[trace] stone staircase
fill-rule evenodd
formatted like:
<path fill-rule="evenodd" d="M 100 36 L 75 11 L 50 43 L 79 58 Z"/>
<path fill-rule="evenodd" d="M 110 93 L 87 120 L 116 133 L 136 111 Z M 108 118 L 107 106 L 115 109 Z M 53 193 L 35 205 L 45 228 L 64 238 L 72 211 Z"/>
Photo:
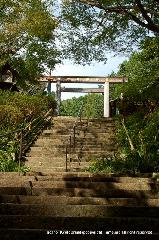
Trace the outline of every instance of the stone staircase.
<path fill-rule="evenodd" d="M 111 119 L 92 120 L 78 122 L 76 129 L 76 148 L 69 152 L 68 156 L 69 162 L 68 161 L 69 172 L 65 172 L 66 154 L 65 149 L 68 142 L 73 133 L 74 118 L 62 118 L 58 117 L 54 119 L 54 126 L 50 129 L 45 130 L 33 145 L 30 151 L 27 155 L 26 165 L 31 167 L 32 171 L 24 175 L 16 173 L 0 173 L 0 239 L 6 240 L 31 240 L 36 239 L 40 240 L 51 239 L 106 239 L 116 233 L 120 234 L 122 239 L 128 239 L 129 235 L 134 231 L 152 231 L 154 236 L 158 236 L 159 217 L 159 181 L 149 176 L 137 177 L 123 177 L 112 174 L 93 174 L 86 172 L 82 172 L 84 168 L 90 164 L 89 159 L 98 156 L 109 156 L 113 154 L 116 149 L 114 146 L 114 124 Z M 144 235 L 144 239 L 151 239 L 151 235 Z M 120 235 L 114 235 L 115 239 Z M 132 239 L 136 239 L 134 234 Z M 83 231 L 80 235 L 80 231 Z"/>
<path fill-rule="evenodd" d="M 20 176 L 16 173 L 0 173 L 0 238 L 4 240 L 9 239 L 23 240 L 28 239 L 83 239 L 82 236 L 77 234 L 78 231 L 85 231 L 85 239 L 107 239 L 108 231 L 120 231 L 120 236 L 125 231 L 151 231 L 155 234 L 159 233 L 158 227 L 159 225 L 159 186 L 158 181 L 147 177 L 138 178 L 128 177 L 118 177 L 114 175 L 103 174 L 77 173 L 65 173 L 55 173 L 45 174 L 29 173 L 25 176 Z M 56 235 L 57 231 L 77 231 L 73 235 Z M 96 235 L 89 235 L 87 231 L 96 231 Z M 46 231 L 52 231 L 53 235 L 48 235 Z M 129 232 L 124 236 L 128 238 Z M 148 235 L 149 239 L 152 237 Z"/>
<path fill-rule="evenodd" d="M 105 156 L 109 156 L 113 154 L 116 149 L 114 142 L 114 123 L 112 119 L 90 119 L 88 122 L 85 118 L 79 121 L 79 119 L 70 117 L 55 117 L 53 121 L 53 127 L 50 129 L 44 130 L 35 143 L 31 148 L 29 153 L 27 155 L 25 165 L 30 167 L 32 171 L 49 173 L 54 171 L 61 172 L 66 171 L 66 145 L 68 145 L 67 166 L 67 171 L 84 171 L 84 169 L 90 166 L 89 160 L 93 159 L 97 157 Z M 72 146 L 74 142 L 73 135 L 73 126 L 76 121 L 75 134 L 75 147 L 69 147 L 70 137 L 72 138 Z"/>

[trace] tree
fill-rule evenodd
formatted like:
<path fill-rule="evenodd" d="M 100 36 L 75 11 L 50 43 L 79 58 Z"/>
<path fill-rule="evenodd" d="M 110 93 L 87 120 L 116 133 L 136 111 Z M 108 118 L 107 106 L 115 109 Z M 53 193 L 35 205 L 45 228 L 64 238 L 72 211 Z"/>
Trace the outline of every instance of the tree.
<path fill-rule="evenodd" d="M 159 4 L 158 0 L 132 0 L 134 1 L 124 0 L 121 1 L 117 0 L 64 0 L 62 10 L 64 22 L 61 29 L 65 29 L 64 36 L 70 39 L 62 43 L 68 47 L 68 52 L 70 52 L 70 59 L 73 55 L 77 63 L 84 62 L 91 62 L 93 58 L 98 61 L 103 61 L 106 57 L 106 51 L 114 50 L 117 51 L 131 51 L 133 47 L 137 46 L 147 35 L 159 35 L 159 23 L 158 19 L 159 15 Z"/>
<path fill-rule="evenodd" d="M 84 96 L 78 97 L 80 98 L 75 98 L 69 99 L 62 101 L 61 108 L 61 115 L 69 116 L 73 116 L 75 117 L 79 116 L 79 111 L 81 110 L 82 117 L 92 118 L 96 118 L 103 117 L 103 113 L 104 97 L 102 96 L 104 95 L 91 93 Z M 82 109 L 81 108 L 81 106 L 83 106 Z"/>
<path fill-rule="evenodd" d="M 0 70 L 2 71 L 5 69 L 10 71 L 15 79 L 19 82 L 26 80 L 30 80 L 34 79 L 42 73 L 46 67 L 53 69 L 55 64 L 59 61 L 58 52 L 55 45 L 55 37 L 54 32 L 58 24 L 57 20 L 53 14 L 53 1 L 29 0 L 0 0 Z"/>
<path fill-rule="evenodd" d="M 117 74 L 119 76 L 126 76 L 128 79 L 128 83 L 125 83 L 124 86 L 116 86 L 114 94 L 114 98 L 115 98 L 121 95 L 119 94 L 123 91 L 125 96 L 129 101 L 133 99 L 133 101 L 158 101 L 159 99 L 158 95 L 159 87 L 159 37 L 150 38 L 149 36 L 141 45 L 141 51 L 132 53 L 129 59 L 130 60 L 125 61 L 119 66 L 119 70 Z"/>
<path fill-rule="evenodd" d="M 123 111 L 120 112 L 124 115 L 119 115 L 118 121 L 116 120 L 116 138 L 118 145 L 118 152 L 115 157 L 109 161 L 106 159 L 99 164 L 95 165 L 94 167 L 99 165 L 101 171 L 105 168 L 111 168 L 112 172 L 130 172 L 134 173 L 139 172 L 159 172 L 159 94 L 159 37 L 148 37 L 142 43 L 139 51 L 133 52 L 130 57 L 119 66 L 119 71 L 116 73 L 112 73 L 112 75 L 125 76 L 128 78 L 128 82 L 120 85 L 114 84 L 113 99 L 120 98 L 121 93 L 123 93 L 123 100 L 117 103 L 118 107 Z"/>

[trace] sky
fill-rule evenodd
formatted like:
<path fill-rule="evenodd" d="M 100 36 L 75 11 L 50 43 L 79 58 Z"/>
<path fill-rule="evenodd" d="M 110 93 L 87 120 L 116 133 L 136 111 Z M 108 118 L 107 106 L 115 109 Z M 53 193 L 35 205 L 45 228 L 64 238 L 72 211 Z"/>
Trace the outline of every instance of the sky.
<path fill-rule="evenodd" d="M 107 59 L 108 59 L 106 64 L 100 63 L 95 63 L 91 65 L 87 65 L 85 66 L 74 64 L 69 61 L 66 61 L 62 64 L 57 65 L 54 71 L 52 71 L 52 75 L 55 76 L 99 76 L 103 77 L 104 76 L 108 76 L 113 70 L 114 72 L 118 71 L 118 65 L 124 61 L 127 58 L 123 56 L 119 56 L 113 57 L 113 56 L 109 54 L 107 57 Z M 62 86 L 70 87 L 98 87 L 97 83 L 92 85 L 88 84 L 72 84 L 68 83 L 70 84 L 62 84 Z M 78 97 L 85 94 L 77 93 L 62 93 L 62 100 L 74 97 Z M 55 91 L 56 87 L 55 84 L 52 83 L 51 90 L 54 91 Z"/>

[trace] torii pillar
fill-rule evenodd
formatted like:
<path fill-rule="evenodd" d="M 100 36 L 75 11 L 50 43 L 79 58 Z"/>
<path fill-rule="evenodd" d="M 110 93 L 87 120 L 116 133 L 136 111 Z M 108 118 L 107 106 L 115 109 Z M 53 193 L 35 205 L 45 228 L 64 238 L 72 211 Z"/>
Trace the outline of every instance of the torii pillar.
<path fill-rule="evenodd" d="M 57 115 L 61 114 L 60 113 L 61 98 L 61 83 L 60 79 L 58 79 L 56 85 L 56 94 L 57 108 Z"/>
<path fill-rule="evenodd" d="M 104 87 L 104 117 L 108 118 L 109 116 L 110 118 L 110 110 L 109 103 L 110 105 L 109 96 L 109 82 L 107 82 L 109 81 L 105 82 Z"/>
<path fill-rule="evenodd" d="M 51 81 L 48 81 L 47 88 L 48 95 L 49 94 L 51 94 Z"/>

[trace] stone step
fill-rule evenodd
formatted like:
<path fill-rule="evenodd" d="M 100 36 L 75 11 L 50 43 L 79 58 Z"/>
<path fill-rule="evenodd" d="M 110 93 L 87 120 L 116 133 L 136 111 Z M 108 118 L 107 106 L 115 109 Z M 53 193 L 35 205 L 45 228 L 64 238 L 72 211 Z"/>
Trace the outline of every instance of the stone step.
<path fill-rule="evenodd" d="M 148 191 L 146 190 L 151 191 L 155 193 L 159 193 L 159 184 L 157 183 L 150 183 L 152 184 L 140 182 L 132 183 L 134 182 L 130 183 L 122 182 L 123 183 L 117 182 L 113 182 L 115 183 L 109 182 L 97 182 L 77 181 L 53 181 L 49 180 L 51 181 L 33 181 L 32 184 L 33 188 L 35 187 L 46 188 L 71 188 L 90 189 L 94 189 L 92 190 L 99 192 L 97 191 L 103 192 L 111 190 L 116 190 L 125 191 L 129 190 Z"/>
<path fill-rule="evenodd" d="M 43 156 L 37 157 L 39 156 L 35 157 L 37 156 L 33 157 L 35 156 L 28 156 L 26 159 L 26 160 L 25 164 L 28 165 L 30 163 L 35 163 L 35 162 L 40 164 L 40 163 L 44 162 L 48 162 L 48 164 L 51 164 L 53 162 L 61 162 L 61 163 L 65 162 L 66 158 L 66 156 L 64 155 L 61 157 L 55 156 L 51 156 L 47 157 L 49 156 L 41 157 Z"/>
<path fill-rule="evenodd" d="M 90 152 L 86 151 L 83 151 L 79 152 L 71 153 L 69 154 L 68 152 L 68 159 L 78 159 L 78 158 L 82 161 L 91 161 L 97 158 L 104 158 L 114 156 L 114 151 L 101 151 L 103 152 L 99 151 L 93 152 L 88 151 Z"/>
<path fill-rule="evenodd" d="M 48 167 L 44 169 L 44 167 L 40 167 L 36 166 L 38 167 L 31 168 L 31 171 L 38 173 L 36 174 L 41 174 L 45 173 L 43 174 L 48 174 L 56 172 L 61 173 L 70 172 L 68 173 L 73 173 L 77 171 L 78 172 L 83 172 L 85 169 L 81 167 L 73 168 L 68 167 L 66 172 L 66 168 L 65 166 L 61 167 Z"/>
<path fill-rule="evenodd" d="M 96 182 L 92 183 L 88 182 L 81 182 L 75 181 L 77 182 L 61 181 L 53 181 L 51 182 L 43 181 L 27 182 L 23 183 L 16 181 L 9 181 L 1 183 L 0 188 L 0 194 L 21 195 L 39 195 L 66 196 L 89 197 L 97 197 L 120 198 L 159 198 L 158 183 L 150 186 L 147 184 L 136 184 L 132 183 L 130 184 L 114 183 L 113 185 L 110 183 L 100 183 Z"/>
<path fill-rule="evenodd" d="M 49 134 L 47 135 L 40 135 L 38 139 L 41 139 L 39 140 L 43 139 L 49 141 L 53 139 L 62 139 L 62 141 L 67 141 L 68 140 L 70 135 L 69 134 L 67 135 L 61 135 L 63 134 L 59 135 L 53 135 Z"/>
<path fill-rule="evenodd" d="M 39 168 L 43 169 L 47 168 L 51 167 L 49 166 L 51 165 L 46 162 L 41 163 L 43 162 L 38 163 L 40 162 L 36 163 L 37 162 L 33 163 L 29 163 L 25 165 L 32 169 L 38 168 L 39 170 Z M 61 163 L 56 163 L 52 165 L 54 166 L 50 168 L 56 168 L 54 169 L 59 168 L 63 168 L 61 169 L 65 168 L 65 162 Z"/>
<path fill-rule="evenodd" d="M 108 148 L 117 149 L 117 147 L 113 144 L 110 142 L 105 143 L 99 142 L 93 142 L 77 141 L 75 139 L 75 148 L 81 149 L 81 148 L 86 149 L 102 149 Z M 30 152 L 33 148 L 33 151 L 37 150 L 38 151 L 40 147 L 42 149 L 40 150 L 47 149 L 45 150 L 50 149 L 54 150 L 58 149 L 61 150 L 66 149 L 66 144 L 69 148 L 70 145 L 70 142 L 63 143 L 59 143 L 59 144 L 46 141 L 47 142 L 39 143 L 34 143 L 32 146 L 29 150 Z M 74 148 L 73 141 L 73 139 L 71 143 L 71 148 Z"/>
<path fill-rule="evenodd" d="M 102 122 L 104 121 L 98 121 L 94 122 L 96 121 L 91 121 L 87 123 L 83 123 L 81 123 L 86 125 L 87 124 L 88 126 L 92 126 L 95 127 L 93 126 L 98 127 L 104 127 L 108 125 L 114 124 L 116 123 L 112 120 L 113 121 Z M 77 124 L 80 125 L 80 123 Z"/>
<path fill-rule="evenodd" d="M 101 117 L 103 118 L 89 118 L 88 121 L 91 122 L 96 122 L 101 123 L 104 122 L 102 123 L 109 122 L 115 121 L 113 119 L 109 117 L 110 118 Z"/>
<path fill-rule="evenodd" d="M 33 181 L 35 180 L 35 176 L 31 175 L 26 175 L 25 177 L 24 173 L 20 173 L 20 174 L 17 172 L 0 172 L 0 180 L 1 178 L 0 183 L 1 186 L 1 183 L 8 181 L 11 182 L 9 181 L 18 180 L 22 182 L 22 183 L 28 181 Z"/>
<path fill-rule="evenodd" d="M 25 165 L 28 166 L 31 168 L 40 167 L 40 166 L 46 168 L 44 167 L 48 168 L 47 167 L 49 168 L 51 166 L 51 163 L 53 164 L 52 165 L 55 167 L 53 168 L 62 167 L 64 168 L 66 164 L 66 161 L 60 162 L 50 162 L 50 163 L 45 161 L 41 162 L 29 162 Z M 78 162 L 76 159 L 76 162 L 68 162 L 68 166 L 74 167 L 77 168 L 75 167 L 79 168 L 78 167 L 86 168 L 90 166 L 90 163 L 88 162 Z"/>
<path fill-rule="evenodd" d="M 62 141 L 62 139 L 55 139 L 57 140 L 49 139 L 51 140 L 45 139 L 39 139 L 31 146 L 43 146 L 41 147 L 46 146 L 59 146 L 59 147 L 63 145 L 69 144 L 70 143 L 70 139 L 69 139 L 66 141 Z M 81 138 L 77 137 L 76 136 L 75 141 L 77 145 L 81 145 L 82 144 L 86 146 L 88 145 L 92 146 L 93 145 L 98 145 L 100 146 L 105 145 L 105 142 L 101 141 L 99 141 L 95 138 Z M 115 145 L 112 142 L 112 140 L 107 139 L 107 144 L 110 144 Z M 72 138 L 71 141 L 73 144 L 73 139 L 75 138 Z"/>
<path fill-rule="evenodd" d="M 69 139 L 69 136 L 63 135 L 56 135 L 58 136 L 54 135 L 50 137 L 52 138 L 44 138 L 40 135 L 36 141 L 35 143 L 36 143 L 40 144 L 41 142 L 41 144 L 49 142 L 52 144 L 58 144 L 61 143 L 59 144 L 64 143 Z"/>
<path fill-rule="evenodd" d="M 105 145 L 104 147 L 102 146 L 97 146 L 99 145 L 95 146 L 96 145 L 81 146 L 77 145 L 76 147 L 75 145 L 75 149 L 72 145 L 72 150 L 74 150 L 76 152 L 81 152 L 81 151 L 83 152 L 88 151 L 88 153 L 91 152 L 89 153 L 96 152 L 102 152 L 106 150 L 107 151 L 115 151 L 116 149 L 117 148 L 112 145 Z M 65 145 L 61 145 L 61 147 L 51 146 L 47 145 L 49 146 L 41 147 L 42 146 L 31 147 L 30 152 L 31 153 L 37 152 L 36 153 L 42 152 L 43 154 L 47 154 L 47 155 L 51 153 L 52 154 L 54 154 L 54 152 L 64 152 L 66 151 L 66 147 Z"/>
<path fill-rule="evenodd" d="M 67 166 L 67 170 L 66 171 L 66 166 L 64 165 L 60 167 L 61 166 L 57 167 L 52 167 L 46 166 L 48 167 L 43 167 L 36 165 L 38 166 L 31 167 L 31 171 L 36 172 L 42 174 L 44 172 L 46 173 L 44 174 L 49 174 L 55 172 L 63 173 L 67 172 L 71 173 L 78 172 L 82 172 L 86 171 L 87 168 L 82 166 Z"/>
<path fill-rule="evenodd" d="M 108 152 L 105 151 L 101 153 L 100 151 L 94 153 L 94 152 L 87 153 L 89 152 L 85 151 L 87 152 L 82 151 L 84 152 L 81 151 L 81 152 L 72 153 L 68 154 L 68 160 L 71 159 L 76 159 L 76 161 L 79 157 L 80 159 L 80 161 L 92 161 L 90 160 L 102 157 L 108 157 L 113 156 L 114 152 L 110 151 L 109 152 L 107 151 Z M 45 154 L 40 153 L 41 157 L 38 158 L 39 154 L 37 154 L 36 152 L 34 153 L 27 154 L 26 158 L 29 159 L 37 159 L 41 160 L 39 159 L 41 158 L 42 159 L 51 159 L 52 157 L 52 155 L 50 154 L 45 155 Z M 65 152 L 61 153 L 57 153 L 57 152 L 53 154 L 53 159 L 58 157 L 59 155 L 59 154 L 63 156 L 64 159 L 66 159 L 66 155 Z"/>
<path fill-rule="evenodd" d="M 94 142 L 101 142 L 101 144 L 104 140 L 106 142 L 108 141 L 113 142 L 115 140 L 113 136 L 112 138 L 109 134 L 108 136 L 103 135 L 105 136 L 99 135 L 101 136 L 95 136 L 91 134 L 85 135 L 81 134 L 83 135 L 81 136 L 76 135 L 76 141 L 79 141 L 83 140 L 81 141 Z M 40 135 L 36 142 L 38 143 L 38 141 L 49 142 L 55 142 L 60 140 L 64 143 L 68 143 L 70 138 L 70 135 L 54 135 L 44 136 Z"/>
<path fill-rule="evenodd" d="M 158 220 L 159 212 L 159 207 L 133 207 L 117 206 L 95 205 L 73 205 L 47 204 L 13 204 L 1 203 L 0 206 L 0 215 L 12 215 L 39 216 L 44 216 L 65 217 L 97 217 L 101 218 L 114 217 L 148 217 L 157 218 Z"/>
<path fill-rule="evenodd" d="M 95 198 L 89 197 L 75 197 L 55 196 L 35 196 L 15 195 L 0 195 L 0 203 L 4 203 L 25 204 L 47 204 L 74 205 L 97 205 L 118 206 L 132 206 L 137 207 L 135 206 L 155 207 L 159 207 L 159 199 L 152 199 L 124 198 L 101 198 L 93 197 Z"/>
<path fill-rule="evenodd" d="M 109 126 L 104 128 L 90 127 L 84 127 L 80 128 L 82 127 L 77 127 L 76 131 L 74 131 L 78 133 L 77 134 L 80 132 L 88 133 L 92 133 L 98 135 L 102 134 L 103 133 L 107 135 L 110 134 L 112 135 L 114 133 L 115 127 L 113 126 Z"/>
<path fill-rule="evenodd" d="M 45 158 L 40 157 L 42 158 L 40 158 L 28 157 L 28 162 L 27 160 L 25 164 L 27 165 L 30 164 L 32 165 L 37 164 L 41 165 L 45 164 L 49 165 L 58 163 L 56 164 L 62 164 L 66 162 L 66 158 L 65 157 L 61 158 L 56 157 L 54 158 L 55 157 Z"/>
<path fill-rule="evenodd" d="M 58 157 L 59 155 L 59 154 L 64 156 L 66 153 L 66 149 L 49 149 L 38 148 L 40 149 L 33 148 L 30 152 L 25 155 L 28 157 L 38 156 L 37 157 L 40 155 L 42 157 L 49 157 L 47 156 L 54 157 Z M 97 155 L 102 155 L 112 153 L 116 150 L 108 147 L 103 150 L 98 149 L 100 148 L 94 149 L 91 148 L 90 150 L 78 148 L 73 149 L 73 148 L 71 149 L 73 152 L 69 154 L 77 154 L 81 153 L 83 157 L 84 156 L 88 156 L 92 155 L 96 156 Z"/>
<path fill-rule="evenodd" d="M 40 141 L 35 143 L 32 145 L 31 149 L 34 148 L 39 148 L 37 147 L 46 148 L 65 148 L 64 142 L 63 144 L 59 139 L 59 145 L 57 142 L 49 141 L 51 142 L 46 141 L 40 142 Z M 76 148 L 77 147 L 91 147 L 89 148 L 96 147 L 105 147 L 105 143 L 93 141 L 90 141 L 88 142 L 80 139 L 80 140 L 75 139 Z M 111 147 L 114 147 L 114 144 L 108 144 L 110 143 L 106 144 Z M 73 138 L 72 140 L 72 146 L 73 144 Z"/>
<path fill-rule="evenodd" d="M 36 165 L 35 167 L 31 167 L 31 171 L 37 172 L 40 173 L 45 172 L 47 174 L 54 172 L 65 172 L 66 170 L 66 168 L 64 164 L 62 167 L 56 167 L 50 166 L 43 168 L 45 167 Z"/>
<path fill-rule="evenodd" d="M 61 123 L 66 122 L 79 121 L 80 119 L 79 117 L 67 116 L 58 116 L 53 118 L 53 122 L 63 122 Z M 114 121 L 113 119 L 109 117 L 110 118 L 106 118 L 102 117 L 103 118 L 88 118 L 90 119 L 86 118 L 82 118 L 81 121 L 82 122 L 99 122 L 99 123 L 103 122 L 107 122 Z"/>
<path fill-rule="evenodd" d="M 0 183 L 4 180 L 11 181 L 15 179 L 17 180 L 18 178 L 21 182 L 28 181 L 33 181 L 35 178 L 40 181 L 41 180 L 48 181 L 58 179 L 58 180 L 71 181 L 78 181 L 97 182 L 103 182 L 122 183 L 142 183 L 151 185 L 156 183 L 159 184 L 159 179 L 153 178 L 152 177 L 152 173 L 145 173 L 141 174 L 141 172 L 138 177 L 121 176 L 121 174 L 105 173 L 90 173 L 86 172 L 80 173 L 70 173 L 64 172 L 66 173 L 60 173 L 56 172 L 48 174 L 42 173 L 44 174 L 40 175 L 35 172 L 29 172 L 24 175 L 25 174 L 21 173 L 20 176 L 18 172 L 0 172 L 0 176 L 1 180 Z"/>
<path fill-rule="evenodd" d="M 87 189 L 69 188 L 44 188 L 39 188 L 41 187 L 35 188 L 35 186 L 32 190 L 32 194 L 36 196 L 43 195 L 50 195 L 55 196 L 57 195 L 62 196 L 66 196 L 70 197 L 74 196 L 81 197 L 79 196 L 88 197 L 102 197 L 113 198 L 111 197 L 118 198 L 142 198 L 140 197 L 147 198 L 159 198 L 159 194 L 157 193 L 153 193 L 152 191 L 146 190 L 147 191 L 139 190 L 129 190 L 125 191 L 121 190 L 108 190 L 104 192 L 105 191 L 95 191 L 92 189 Z M 13 195 L 18 194 L 20 194 L 18 189 L 15 190 L 17 191 L 13 191 Z M 4 190 L 2 193 L 6 193 Z M 0 192 L 1 194 L 1 190 Z"/>
<path fill-rule="evenodd" d="M 86 124 L 82 125 L 78 124 L 76 126 L 70 125 L 64 125 L 63 127 L 59 126 L 58 125 L 53 127 L 49 129 L 44 130 L 43 133 L 55 133 L 55 132 L 57 133 L 62 131 L 67 132 L 65 131 L 72 132 L 74 131 L 74 127 L 77 132 L 82 131 L 92 131 L 97 132 L 95 131 L 99 132 L 102 131 L 102 130 L 106 132 L 110 132 L 114 130 L 115 129 L 115 125 L 113 122 L 112 124 L 110 123 L 111 124 L 99 125 L 100 124 L 96 125 L 91 124 L 87 125 Z"/>
<path fill-rule="evenodd" d="M 114 126 L 108 126 L 105 128 L 86 127 L 77 127 L 79 126 L 75 127 L 75 132 L 76 134 L 88 132 L 87 133 L 101 134 L 104 133 L 106 134 L 109 133 L 109 134 L 114 132 L 115 129 Z M 55 128 L 48 129 L 43 131 L 41 135 L 56 135 L 54 134 L 61 135 L 68 135 L 66 134 L 70 135 L 74 133 L 74 129 L 72 127 L 71 129 L 67 128 L 67 125 L 66 128 L 62 129 L 57 127 Z"/>
<path fill-rule="evenodd" d="M 112 133 L 114 131 L 114 127 L 113 125 L 109 125 L 109 126 L 103 128 L 103 127 L 98 128 L 96 127 L 78 127 L 80 126 L 75 127 L 75 133 L 85 132 L 98 134 L 103 133 Z M 42 135 L 56 134 L 65 135 L 69 134 L 73 134 L 74 130 L 73 128 L 69 128 L 67 127 L 63 129 L 57 127 L 55 128 L 54 128 L 46 130 L 43 131 Z"/>
<path fill-rule="evenodd" d="M 67 230 L 73 230 L 77 231 L 77 230 L 81 231 L 88 230 L 88 231 L 93 230 L 105 231 L 112 230 L 116 230 L 118 229 L 124 231 L 126 230 L 133 231 L 146 229 L 146 231 L 153 231 L 154 234 L 158 232 L 159 220 L 158 218 L 132 217 L 115 217 L 101 218 L 95 217 L 97 218 L 87 217 L 63 217 L 43 216 L 39 216 L 9 215 L 0 215 L 0 225 L 2 230 L 3 228 L 10 229 L 16 228 L 27 229 L 36 229 Z M 81 240 L 81 234 L 80 237 Z"/>
<path fill-rule="evenodd" d="M 102 139 L 102 140 L 105 139 L 109 139 L 111 136 L 112 138 L 114 134 L 112 133 L 108 133 L 102 132 L 98 134 L 99 133 L 89 132 L 80 132 L 79 136 L 82 137 L 88 137 Z"/>
<path fill-rule="evenodd" d="M 59 135 L 68 136 L 72 134 L 71 132 L 67 131 L 61 131 L 58 133 L 54 132 L 44 133 L 44 132 L 39 136 L 43 137 L 47 137 L 56 136 L 57 137 Z"/>
<path fill-rule="evenodd" d="M 43 175 L 41 176 L 34 173 L 29 172 L 28 175 L 36 177 L 37 181 L 61 181 L 59 180 L 68 181 L 73 181 L 96 182 L 101 182 L 106 183 L 104 182 L 118 183 L 128 183 L 126 184 L 132 183 L 136 184 L 137 183 L 141 183 L 152 185 L 159 182 L 156 180 L 146 177 L 121 177 L 120 175 L 120 177 L 114 174 L 104 174 L 106 173 L 95 174 L 86 172 L 80 173 L 54 173 L 46 175 Z"/>
<path fill-rule="evenodd" d="M 66 121 L 70 122 L 75 121 L 79 119 L 78 117 L 68 116 L 57 116 L 53 118 L 53 122 L 62 122 L 62 123 Z"/>
<path fill-rule="evenodd" d="M 77 196 L 88 196 L 86 195 L 91 196 L 100 196 L 123 197 L 124 196 L 129 197 L 129 193 L 132 198 L 134 192 L 134 197 L 142 194 L 146 196 L 149 195 L 153 195 L 158 198 L 158 187 L 159 185 L 155 183 L 147 184 L 149 183 L 114 183 L 108 182 L 104 183 L 98 182 L 88 182 L 78 181 L 74 182 L 70 181 L 64 182 L 66 181 L 48 181 L 50 182 L 42 181 L 39 182 L 35 181 L 37 182 L 32 182 L 32 193 L 36 195 L 39 195 L 44 193 L 56 195 L 58 191 L 58 194 L 69 196 Z"/>
<path fill-rule="evenodd" d="M 37 145 L 39 146 L 35 145 L 37 146 L 32 146 L 30 149 L 30 151 L 44 151 L 42 150 L 46 151 L 51 149 L 52 151 L 57 150 L 62 150 L 66 148 L 66 145 L 62 144 L 58 145 L 59 144 L 51 144 L 47 143 L 49 144 L 42 146 Z M 90 149 L 95 148 L 100 149 L 101 147 L 103 148 L 102 144 L 89 144 L 85 145 L 78 142 L 78 143 L 75 144 L 75 148 L 80 149 L 82 148 L 86 149 Z M 113 148 L 115 147 L 111 144 L 110 144 L 107 146 L 104 147 Z M 71 146 L 72 146 L 73 149 L 73 142 Z"/>
<path fill-rule="evenodd" d="M 97 158 L 103 158 L 110 157 L 114 155 L 114 152 L 110 151 L 105 152 L 107 151 L 101 153 L 100 151 L 91 153 L 86 152 L 82 151 L 84 152 L 68 153 L 67 157 L 69 162 L 69 159 L 73 159 L 73 161 L 77 161 L 79 158 L 81 162 L 84 162 L 91 161 Z M 57 153 L 57 152 L 53 154 L 53 158 L 51 154 L 46 155 L 41 153 L 40 152 L 41 157 L 40 158 L 38 156 L 40 155 L 35 152 L 36 153 L 33 153 L 27 154 L 26 158 L 27 158 L 29 162 L 29 159 L 37 159 L 37 163 L 38 161 L 39 163 L 41 159 L 54 159 L 58 158 L 59 154 L 63 156 L 64 162 L 66 158 L 66 156 L 65 152 L 61 153 Z M 39 158 L 39 161 L 38 160 Z M 27 165 L 27 162 L 26 163 Z"/>
<path fill-rule="evenodd" d="M 53 157 L 54 159 L 54 157 L 57 158 L 60 156 L 60 157 L 64 157 L 66 153 L 66 150 L 65 149 L 61 150 L 62 151 L 55 149 L 57 150 L 53 151 L 55 150 L 51 151 L 52 150 L 48 151 L 44 150 L 38 151 L 31 151 L 27 153 L 26 154 L 27 159 L 29 157 L 37 157 L 38 159 L 38 156 L 45 158 L 46 156 L 46 158 L 50 157 L 49 158 Z"/>

